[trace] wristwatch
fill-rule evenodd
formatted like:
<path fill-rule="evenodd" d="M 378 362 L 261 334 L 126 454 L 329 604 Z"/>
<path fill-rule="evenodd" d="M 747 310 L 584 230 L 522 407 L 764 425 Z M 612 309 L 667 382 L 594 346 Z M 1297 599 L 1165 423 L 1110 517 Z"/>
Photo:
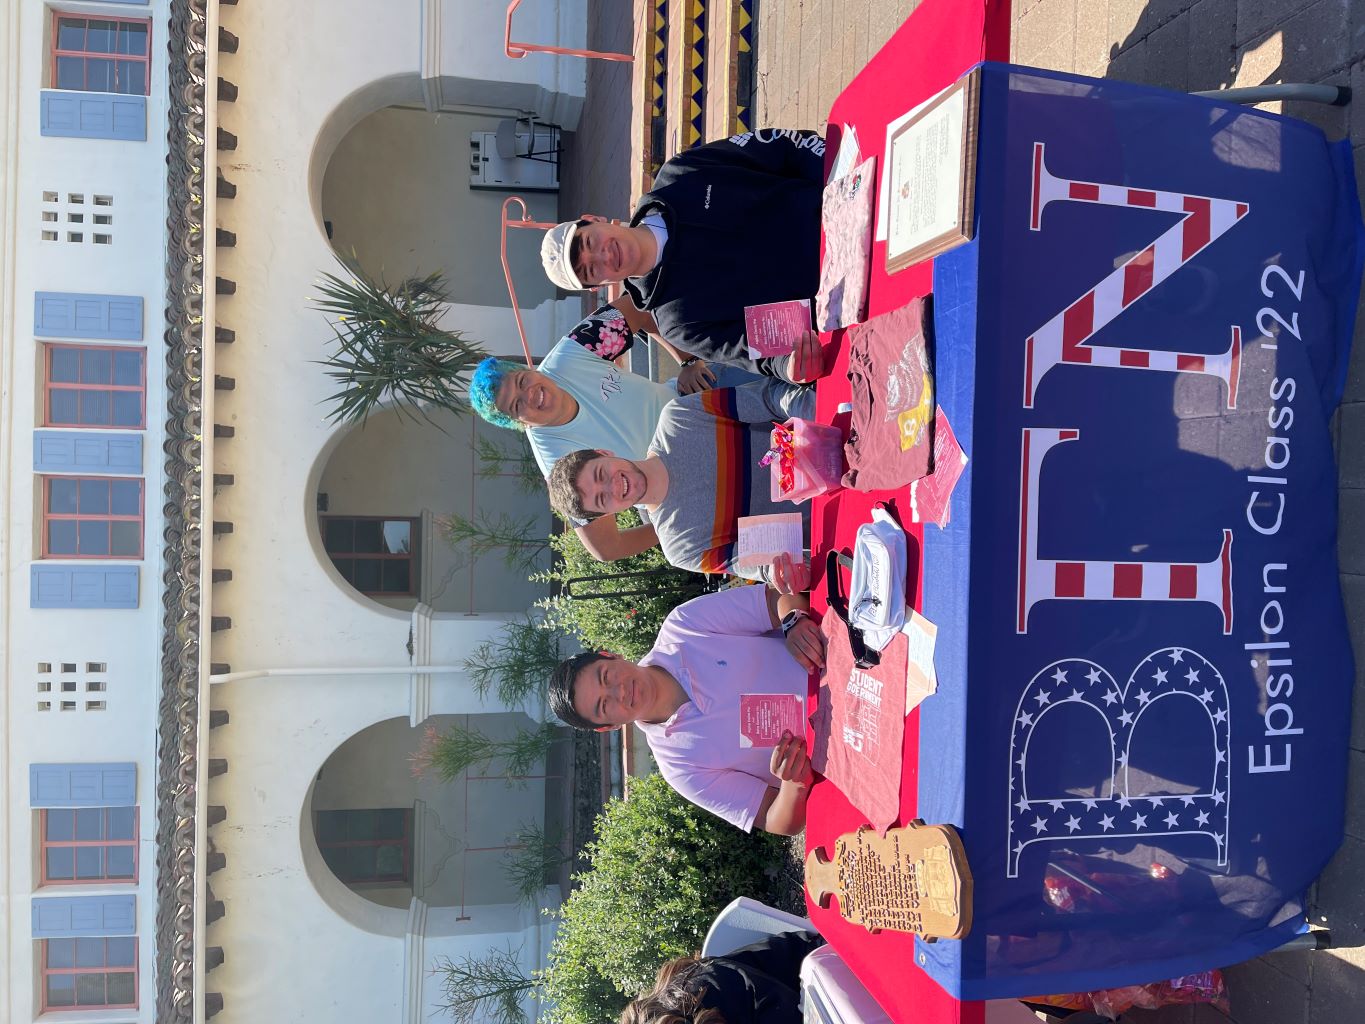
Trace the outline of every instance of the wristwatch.
<path fill-rule="evenodd" d="M 701 361 L 701 357 L 695 355 L 691 355 L 682 361 L 680 365 L 680 369 L 685 368 L 697 362 Z"/>
<path fill-rule="evenodd" d="M 781 620 L 780 626 L 784 639 L 800 620 L 811 617 L 809 612 L 800 608 L 789 611 Z"/>

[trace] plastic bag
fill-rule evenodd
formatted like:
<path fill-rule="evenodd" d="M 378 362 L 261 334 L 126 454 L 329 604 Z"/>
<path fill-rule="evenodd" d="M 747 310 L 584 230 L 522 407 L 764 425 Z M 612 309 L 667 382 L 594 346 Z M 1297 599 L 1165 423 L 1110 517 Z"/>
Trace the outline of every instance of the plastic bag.
<path fill-rule="evenodd" d="M 840 428 L 794 418 L 773 427 L 770 450 L 761 461 L 771 469 L 771 500 L 786 500 L 796 503 L 838 487 L 843 471 L 843 436 Z"/>
<path fill-rule="evenodd" d="M 1225 1014 L 1230 1012 L 1226 984 L 1221 971 L 1215 969 L 1165 981 L 1089 992 L 1026 997 L 1027 1002 L 1076 1010 L 1089 1010 L 1112 1019 L 1132 1008 L 1155 1009 L 1166 1006 L 1209 1002 Z"/>

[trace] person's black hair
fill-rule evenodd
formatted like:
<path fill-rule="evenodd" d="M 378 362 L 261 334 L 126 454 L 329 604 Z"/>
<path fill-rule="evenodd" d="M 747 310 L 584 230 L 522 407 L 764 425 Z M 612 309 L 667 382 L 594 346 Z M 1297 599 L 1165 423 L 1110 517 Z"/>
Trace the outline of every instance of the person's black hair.
<path fill-rule="evenodd" d="M 574 683 L 579 673 L 599 661 L 606 659 L 606 655 L 596 652 L 583 652 L 559 663 L 552 672 L 548 688 L 548 699 L 551 711 L 566 725 L 583 730 L 593 730 L 599 728 L 602 723 L 593 722 L 577 712 L 573 705 Z"/>
<path fill-rule="evenodd" d="M 576 222 L 576 229 L 569 248 L 569 265 L 575 276 L 581 277 L 578 273 L 578 261 L 581 254 L 581 238 L 579 231 L 592 222 L 586 219 L 581 219 Z"/>

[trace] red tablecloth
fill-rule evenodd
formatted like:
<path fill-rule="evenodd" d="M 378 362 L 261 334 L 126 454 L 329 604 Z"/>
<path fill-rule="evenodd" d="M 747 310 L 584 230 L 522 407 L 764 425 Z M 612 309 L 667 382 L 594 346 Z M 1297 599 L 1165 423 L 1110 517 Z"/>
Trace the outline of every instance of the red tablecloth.
<path fill-rule="evenodd" d="M 837 99 L 829 115 L 827 165 L 837 152 L 844 122 L 856 128 L 863 158 L 876 154 L 878 182 L 883 171 L 885 124 L 955 81 L 963 71 L 982 60 L 1008 60 L 1010 15 L 1009 0 L 925 0 Z M 893 1019 L 928 1024 L 980 1024 L 984 1018 L 984 1003 L 960 1003 L 912 965 L 915 947 L 911 935 L 887 932 L 875 936 L 842 920 L 834 903 L 825 911 L 807 901 L 812 920 Z M 868 494 L 847 490 L 813 500 L 813 566 L 823 567 L 824 554 L 831 546 L 851 546 L 858 525 L 869 520 L 874 503 L 889 500 L 910 535 L 910 594 L 919 608 L 919 528 L 910 526 L 908 489 Z M 868 317 L 894 309 L 915 297 L 928 294 L 933 286 L 930 262 L 890 276 L 885 271 L 885 242 L 876 242 L 873 249 Z M 831 783 L 818 782 L 811 793 L 807 819 L 806 845 L 831 848 L 837 836 L 866 822 Z M 818 420 L 834 423 L 837 406 L 849 398 L 847 345 L 841 330 L 831 337 L 838 350 L 831 372 L 817 387 Z M 905 724 L 900 822 L 915 818 L 918 771 L 918 712 L 912 712 Z M 816 609 L 823 611 L 823 589 L 818 581 L 812 592 Z"/>

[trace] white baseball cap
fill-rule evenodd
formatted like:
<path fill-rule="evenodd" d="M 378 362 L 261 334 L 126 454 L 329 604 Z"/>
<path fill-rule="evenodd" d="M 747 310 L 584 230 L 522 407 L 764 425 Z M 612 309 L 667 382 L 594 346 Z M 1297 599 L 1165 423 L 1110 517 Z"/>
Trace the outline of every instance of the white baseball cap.
<path fill-rule="evenodd" d="M 541 250 L 542 263 L 547 276 L 557 287 L 567 290 L 584 290 L 588 288 L 579 279 L 573 268 L 570 258 L 571 245 L 579 224 L 576 220 L 558 223 L 543 236 Z"/>

